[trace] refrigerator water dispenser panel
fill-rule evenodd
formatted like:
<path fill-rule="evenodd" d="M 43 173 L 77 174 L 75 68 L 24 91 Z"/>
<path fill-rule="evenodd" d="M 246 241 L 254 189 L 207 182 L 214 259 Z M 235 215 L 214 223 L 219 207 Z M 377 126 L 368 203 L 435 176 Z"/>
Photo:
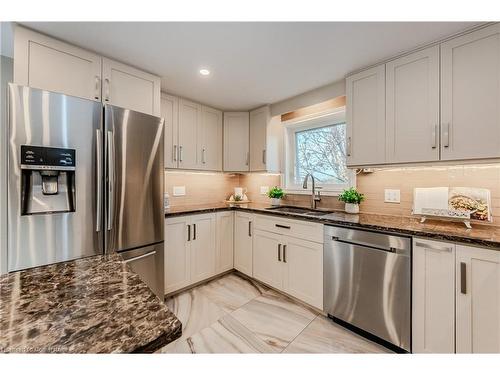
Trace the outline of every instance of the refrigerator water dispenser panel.
<path fill-rule="evenodd" d="M 75 150 L 62 148 L 21 145 L 21 215 L 44 214 L 67 212 L 75 212 L 75 197 L 76 193 L 75 182 L 75 169 L 76 163 L 75 156 Z"/>

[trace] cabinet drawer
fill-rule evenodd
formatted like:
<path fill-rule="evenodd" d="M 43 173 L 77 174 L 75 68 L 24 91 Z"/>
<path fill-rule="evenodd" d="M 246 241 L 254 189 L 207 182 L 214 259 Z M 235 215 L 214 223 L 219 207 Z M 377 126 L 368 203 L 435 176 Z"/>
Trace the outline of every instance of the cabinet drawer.
<path fill-rule="evenodd" d="M 281 234 L 302 239 L 319 243 L 323 243 L 323 225 L 321 224 L 297 220 L 293 220 L 264 215 L 255 215 L 255 228 L 270 232 Z"/>

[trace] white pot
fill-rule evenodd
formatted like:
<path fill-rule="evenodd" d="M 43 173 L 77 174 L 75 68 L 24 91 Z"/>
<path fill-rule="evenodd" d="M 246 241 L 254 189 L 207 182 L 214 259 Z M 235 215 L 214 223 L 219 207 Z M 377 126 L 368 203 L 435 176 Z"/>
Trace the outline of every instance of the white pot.
<path fill-rule="evenodd" d="M 281 202 L 281 199 L 279 198 L 271 198 L 271 205 L 274 206 L 280 206 Z"/>
<path fill-rule="evenodd" d="M 345 211 L 348 213 L 355 214 L 359 213 L 359 204 L 351 203 L 345 203 Z"/>

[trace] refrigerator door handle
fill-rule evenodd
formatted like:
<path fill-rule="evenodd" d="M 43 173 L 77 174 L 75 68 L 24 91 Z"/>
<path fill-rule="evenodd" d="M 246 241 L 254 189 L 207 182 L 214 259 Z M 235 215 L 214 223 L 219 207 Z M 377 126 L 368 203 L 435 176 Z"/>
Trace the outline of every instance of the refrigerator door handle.
<path fill-rule="evenodd" d="M 108 162 L 108 199 L 107 222 L 107 230 L 111 230 L 113 226 L 112 222 L 114 206 L 114 192 L 115 156 L 114 149 L 113 132 L 108 130 L 107 135 L 107 140 Z"/>
<path fill-rule="evenodd" d="M 96 129 L 96 173 L 97 185 L 96 208 L 96 232 L 100 232 L 102 229 L 102 184 L 103 176 L 102 169 L 103 165 L 102 154 L 102 130 Z"/>

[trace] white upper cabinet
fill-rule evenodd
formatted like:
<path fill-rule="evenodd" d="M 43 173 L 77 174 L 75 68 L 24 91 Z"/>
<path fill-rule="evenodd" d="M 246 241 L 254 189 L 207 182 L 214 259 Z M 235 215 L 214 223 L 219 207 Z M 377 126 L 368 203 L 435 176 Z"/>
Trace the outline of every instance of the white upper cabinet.
<path fill-rule="evenodd" d="M 500 353 L 500 251 L 457 245 L 456 274 L 456 353 Z"/>
<path fill-rule="evenodd" d="M 14 63 L 14 82 L 18 84 L 112 104 L 121 107 L 153 115 L 160 116 L 160 77 L 155 76 L 124 64 L 105 58 L 88 51 L 18 26 L 15 30 Z"/>
<path fill-rule="evenodd" d="M 174 168 L 198 170 L 222 171 L 222 156 L 223 116 L 222 111 L 187 100 L 163 93 L 161 99 L 161 115 L 165 120 L 165 168 Z"/>
<path fill-rule="evenodd" d="M 102 68 L 103 92 L 103 101 L 117 106 L 149 114 L 156 116 L 160 116 L 160 85 L 161 81 L 159 77 L 139 70 L 113 60 L 103 58 Z"/>
<path fill-rule="evenodd" d="M 267 168 L 266 164 L 267 160 L 266 152 L 267 134 L 267 126 L 270 119 L 270 110 L 268 106 L 266 106 L 250 112 L 250 126 L 249 146 L 250 158 L 250 171 L 265 171 Z"/>
<path fill-rule="evenodd" d="M 385 158 L 385 65 L 381 65 L 347 77 L 346 82 L 346 89 L 347 147 L 347 165 L 354 166 L 377 164 L 384 164 Z"/>
<path fill-rule="evenodd" d="M 200 157 L 199 159 L 200 169 L 207 170 L 222 171 L 222 142 L 223 120 L 223 116 L 222 111 L 208 107 L 202 105 L 201 112 L 201 119 L 199 132 L 201 141 L 199 148 Z"/>
<path fill-rule="evenodd" d="M 201 140 L 199 133 L 201 118 L 201 105 L 181 98 L 179 99 L 178 130 L 178 166 L 182 169 L 199 169 L 199 157 L 198 152 L 200 148 Z"/>
<path fill-rule="evenodd" d="M 439 46 L 434 46 L 386 63 L 386 155 L 388 163 L 421 162 L 439 160 Z"/>
<path fill-rule="evenodd" d="M 417 353 L 455 353 L 455 244 L 415 238 L 413 242 L 412 303 L 412 352 Z"/>
<path fill-rule="evenodd" d="M 249 171 L 249 112 L 224 112 L 224 171 L 238 172 Z"/>
<path fill-rule="evenodd" d="M 164 118 L 164 143 L 165 147 L 164 152 L 164 162 L 165 168 L 177 168 L 178 164 L 178 98 L 173 96 L 161 93 L 161 117 Z"/>
<path fill-rule="evenodd" d="M 441 160 L 456 160 L 494 158 L 500 157 L 500 24 L 496 24 L 451 40 L 441 44 Z"/>
<path fill-rule="evenodd" d="M 14 82 L 18 84 L 98 101 L 101 101 L 101 57 L 96 54 L 21 27 L 16 25 L 15 31 L 14 54 Z"/>

